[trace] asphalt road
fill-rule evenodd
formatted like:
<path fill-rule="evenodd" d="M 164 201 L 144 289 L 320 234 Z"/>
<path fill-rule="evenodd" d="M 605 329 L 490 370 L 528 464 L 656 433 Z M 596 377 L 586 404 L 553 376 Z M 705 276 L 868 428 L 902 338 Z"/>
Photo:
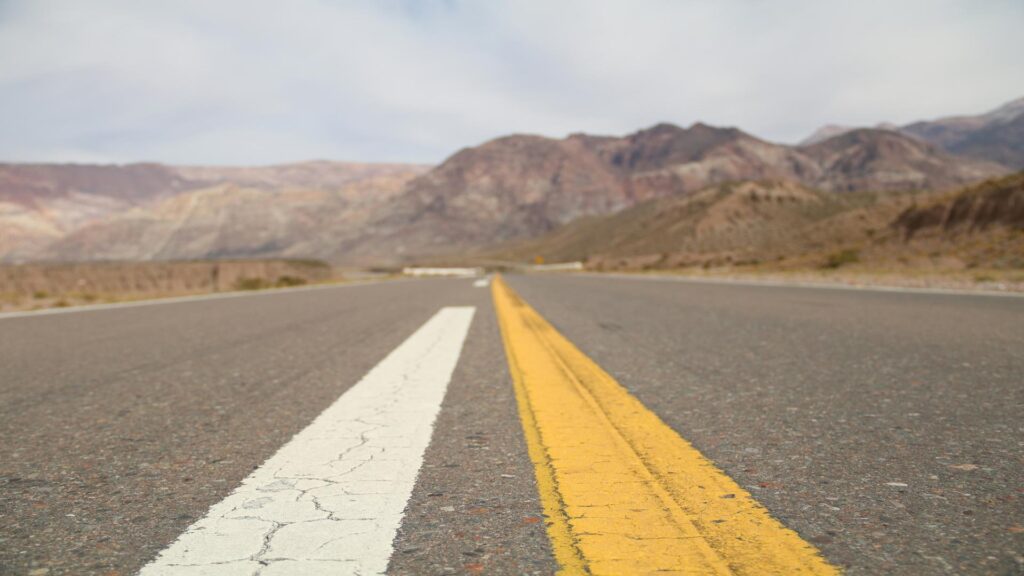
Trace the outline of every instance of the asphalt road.
<path fill-rule="evenodd" d="M 0 319 L 0 574 L 131 574 L 140 569 L 445 306 L 477 308 L 397 534 L 388 572 L 398 574 L 550 574 L 555 569 L 489 290 L 464 279 L 409 281 Z M 1013 298 L 750 286 L 577 276 L 513 276 L 507 283 L 562 333 L 788 526 L 850 574 L 1024 574 L 1024 298 Z"/>

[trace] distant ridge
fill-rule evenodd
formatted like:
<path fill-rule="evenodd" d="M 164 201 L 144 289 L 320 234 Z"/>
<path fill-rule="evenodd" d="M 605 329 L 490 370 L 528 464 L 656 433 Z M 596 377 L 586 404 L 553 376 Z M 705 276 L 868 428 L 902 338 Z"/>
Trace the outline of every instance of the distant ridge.
<path fill-rule="evenodd" d="M 65 260 L 159 260 L 220 257 L 255 257 L 267 252 L 280 252 L 306 237 L 325 221 L 344 221 L 398 190 L 410 179 L 429 168 L 419 165 L 351 163 L 318 161 L 265 167 L 176 167 L 150 163 L 117 165 L 43 164 L 0 164 L 0 261 Z"/>
<path fill-rule="evenodd" d="M 996 162 L 1012 169 L 1024 169 L 1024 96 L 985 113 L 973 116 L 957 116 L 912 123 L 901 127 L 890 124 L 881 124 L 875 128 L 901 132 L 934 145 L 950 153 Z M 857 127 L 834 125 L 825 125 L 800 142 L 802 146 L 811 145 L 856 129 Z"/>

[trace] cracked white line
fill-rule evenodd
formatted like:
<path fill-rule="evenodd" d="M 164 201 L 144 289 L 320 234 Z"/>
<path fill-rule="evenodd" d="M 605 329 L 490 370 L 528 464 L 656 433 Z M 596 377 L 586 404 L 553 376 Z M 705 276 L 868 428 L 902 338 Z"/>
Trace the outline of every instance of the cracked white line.
<path fill-rule="evenodd" d="M 212 508 L 139 573 L 144 576 L 230 574 L 269 576 L 279 574 L 384 574 L 391 556 L 393 543 L 429 442 L 435 421 L 474 314 L 474 307 L 445 307 L 436 314 L 310 424 L 242 482 L 234 492 Z"/>

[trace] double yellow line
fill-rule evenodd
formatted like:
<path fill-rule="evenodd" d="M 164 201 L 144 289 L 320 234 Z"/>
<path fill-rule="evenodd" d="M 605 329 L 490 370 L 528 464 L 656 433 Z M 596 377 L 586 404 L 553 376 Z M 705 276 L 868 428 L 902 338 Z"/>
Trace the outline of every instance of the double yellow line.
<path fill-rule="evenodd" d="M 838 570 L 822 558 L 816 549 L 778 521 L 745 490 L 701 454 L 549 324 L 498 277 L 493 283 L 492 290 L 529 453 L 533 463 L 554 554 L 563 574 L 838 574 Z"/>

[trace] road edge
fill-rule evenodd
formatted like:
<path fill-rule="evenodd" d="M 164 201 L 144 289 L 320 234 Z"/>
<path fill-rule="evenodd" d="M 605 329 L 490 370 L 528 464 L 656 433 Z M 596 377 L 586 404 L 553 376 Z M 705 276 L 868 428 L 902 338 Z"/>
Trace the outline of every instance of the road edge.
<path fill-rule="evenodd" d="M 6 312 L 0 312 L 0 320 L 27 317 L 116 309 L 223 299 L 252 296 L 259 296 L 278 295 L 287 293 L 333 289 L 372 285 L 391 282 L 415 280 L 412 278 L 394 278 L 377 280 L 349 281 L 326 284 L 320 284 L 292 287 L 272 288 L 261 290 L 220 292 L 160 298 L 150 298 L 137 300 L 75 306 L 45 308 L 34 310 L 26 310 Z"/>
<path fill-rule="evenodd" d="M 580 272 L 571 275 L 577 276 L 655 281 L 763 287 L 771 287 L 816 289 L 915 294 L 1024 298 L 1024 292 L 984 290 L 968 290 L 945 288 L 922 288 L 891 286 L 873 284 L 857 285 L 827 282 L 792 281 L 761 279 L 717 278 L 662 274 L 643 274 L 588 272 Z"/>

